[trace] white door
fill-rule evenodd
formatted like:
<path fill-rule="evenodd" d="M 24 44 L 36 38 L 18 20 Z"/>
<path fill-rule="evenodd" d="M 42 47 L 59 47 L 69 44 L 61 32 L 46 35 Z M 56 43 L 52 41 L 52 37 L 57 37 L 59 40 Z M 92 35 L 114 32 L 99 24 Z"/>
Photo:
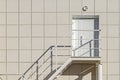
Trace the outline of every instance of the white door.
<path fill-rule="evenodd" d="M 99 40 L 94 38 L 100 38 L 95 36 L 99 36 L 100 35 L 96 33 L 98 33 L 98 28 L 94 28 L 97 27 L 98 27 L 98 23 L 96 27 L 95 21 L 97 21 L 93 18 L 85 18 L 81 17 L 83 18 L 77 18 L 77 17 L 73 19 L 72 22 L 73 23 L 72 26 L 72 49 L 76 51 L 71 54 L 75 56 L 87 57 L 94 56 L 95 48 L 95 45 L 97 44 L 93 44 L 97 41 L 94 40 Z M 97 47 L 99 46 L 96 46 L 96 48 Z M 83 45 L 85 46 L 82 46 Z M 80 47 L 81 46 L 83 47 Z"/>

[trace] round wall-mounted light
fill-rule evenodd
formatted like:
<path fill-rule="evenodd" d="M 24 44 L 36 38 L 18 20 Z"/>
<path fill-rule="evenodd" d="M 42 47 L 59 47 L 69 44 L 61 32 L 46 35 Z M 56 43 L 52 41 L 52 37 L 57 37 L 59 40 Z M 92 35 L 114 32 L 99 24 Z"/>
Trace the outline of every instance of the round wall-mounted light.
<path fill-rule="evenodd" d="M 88 6 L 84 6 L 82 9 L 83 11 L 87 11 L 88 10 Z"/>

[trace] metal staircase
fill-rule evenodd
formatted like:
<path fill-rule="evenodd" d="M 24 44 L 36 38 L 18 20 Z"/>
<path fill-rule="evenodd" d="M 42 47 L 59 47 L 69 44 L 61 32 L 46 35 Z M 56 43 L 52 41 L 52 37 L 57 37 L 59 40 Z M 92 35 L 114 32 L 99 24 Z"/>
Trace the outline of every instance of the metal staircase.
<path fill-rule="evenodd" d="M 93 45 L 93 43 L 91 43 L 95 40 L 91 40 L 87 42 L 78 47 L 73 50 L 72 49 L 72 54 L 73 54 L 71 57 L 70 53 L 69 55 L 63 54 L 59 54 L 58 50 L 64 48 L 69 48 L 71 51 L 71 46 L 67 45 L 63 46 L 64 45 L 51 46 L 33 63 L 21 76 L 18 80 L 54 80 L 56 77 L 57 76 L 60 74 L 62 74 L 62 73 L 67 67 L 68 66 L 72 63 L 72 57 L 79 57 L 79 58 L 84 57 L 95 57 L 92 50 L 94 50 Z M 76 52 L 78 53 L 82 53 L 81 54 L 76 56 Z M 80 50 L 82 50 L 83 47 L 86 51 L 85 52 Z M 61 59 L 63 59 L 64 56 L 64 60 Z M 60 58 L 61 56 L 62 58 Z"/>

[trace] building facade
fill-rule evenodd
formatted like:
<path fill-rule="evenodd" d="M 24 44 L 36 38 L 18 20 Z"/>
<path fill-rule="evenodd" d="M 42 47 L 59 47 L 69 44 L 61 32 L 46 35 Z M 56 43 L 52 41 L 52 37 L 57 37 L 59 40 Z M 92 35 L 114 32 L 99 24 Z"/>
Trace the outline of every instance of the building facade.
<path fill-rule="evenodd" d="M 72 24 L 73 26 L 72 20 L 74 15 L 98 15 L 99 17 L 99 27 L 100 31 L 99 38 L 99 53 L 101 58 L 101 62 L 103 67 L 103 73 L 102 71 L 103 80 L 120 80 L 120 0 L 0 0 L 0 80 L 18 80 L 18 79 L 40 55 L 44 54 L 43 53 L 49 46 L 54 45 L 72 45 Z M 71 48 L 66 48 L 68 49 L 61 49 L 57 51 L 62 54 L 67 54 L 72 55 Z M 61 78 L 61 80 L 75 80 L 70 76 L 66 76 L 65 78 Z M 81 9 L 85 6 L 89 7 L 88 8 L 85 12 Z M 61 57 L 60 60 L 64 59 L 64 57 Z M 91 80 L 89 79 L 83 79 L 86 80 Z"/>

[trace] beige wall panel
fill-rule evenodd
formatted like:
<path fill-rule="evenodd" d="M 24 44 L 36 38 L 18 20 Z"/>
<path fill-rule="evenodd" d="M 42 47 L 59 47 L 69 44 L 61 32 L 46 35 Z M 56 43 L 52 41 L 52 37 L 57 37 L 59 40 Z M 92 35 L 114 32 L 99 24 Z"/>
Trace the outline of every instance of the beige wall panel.
<path fill-rule="evenodd" d="M 7 3 L 7 12 L 18 12 L 18 1 L 20 0 L 8 0 Z"/>
<path fill-rule="evenodd" d="M 0 3 L 1 7 L 0 8 L 0 12 L 5 12 L 6 10 L 6 1 L 4 0 L 0 0 Z"/>
<path fill-rule="evenodd" d="M 4 13 L 0 13 L 0 24 L 5 24 L 6 22 L 6 15 Z"/>
<path fill-rule="evenodd" d="M 115 74 L 113 75 L 118 74 L 119 74 L 119 63 L 108 63 L 108 74 Z"/>
<path fill-rule="evenodd" d="M 60 12 L 69 12 L 69 0 L 57 0 L 57 11 Z"/>
<path fill-rule="evenodd" d="M 18 35 L 18 25 L 8 25 L 7 28 L 7 36 L 10 37 L 14 37 L 12 36 L 17 37 Z M 25 33 L 24 32 L 24 34 L 25 34 Z"/>
<path fill-rule="evenodd" d="M 45 36 L 48 37 L 56 37 L 56 25 L 45 25 Z"/>
<path fill-rule="evenodd" d="M 119 49 L 119 38 L 108 38 L 108 49 Z"/>
<path fill-rule="evenodd" d="M 10 62 L 18 62 L 18 50 L 8 50 L 7 53 L 7 60 Z"/>
<path fill-rule="evenodd" d="M 5 74 L 6 72 L 6 64 L 4 63 L 0 63 L 0 74 Z"/>
<path fill-rule="evenodd" d="M 5 62 L 6 60 L 6 50 L 0 50 L 0 62 Z"/>
<path fill-rule="evenodd" d="M 118 75 L 114 76 L 109 76 L 108 79 L 110 80 L 114 80 L 112 79 L 116 80 L 119 80 L 120 76 L 116 76 Z"/>
<path fill-rule="evenodd" d="M 95 0 L 95 11 L 98 12 L 106 12 L 107 8 L 106 3 L 107 5 L 107 0 Z M 102 7 L 101 5 L 102 3 Z"/>
<path fill-rule="evenodd" d="M 83 4 L 81 2 L 81 0 L 70 0 L 70 12 L 81 12 L 82 5 L 79 4 Z"/>
<path fill-rule="evenodd" d="M 57 24 L 69 24 L 69 13 L 58 13 L 57 16 Z"/>
<path fill-rule="evenodd" d="M 108 0 L 108 12 L 119 12 L 119 0 Z"/>
<path fill-rule="evenodd" d="M 31 62 L 31 51 L 29 50 L 21 50 L 20 53 L 20 62 Z"/>
<path fill-rule="evenodd" d="M 6 34 L 6 29 L 5 25 L 0 25 L 0 36 L 5 36 Z"/>
<path fill-rule="evenodd" d="M 8 64 L 7 69 L 7 73 L 10 74 L 17 74 L 18 72 L 18 63 L 8 63 L 7 66 Z"/>
<path fill-rule="evenodd" d="M 41 36 L 42 37 L 44 32 L 43 27 L 44 29 L 43 25 L 33 25 L 32 28 L 32 36 Z"/>
<path fill-rule="evenodd" d="M 20 0 L 20 12 L 31 12 L 31 0 Z"/>
<path fill-rule="evenodd" d="M 44 4 L 43 3 L 44 0 L 33 0 L 32 3 L 32 11 L 35 12 L 43 12 L 44 8 Z"/>
<path fill-rule="evenodd" d="M 31 49 L 31 38 L 20 38 L 20 49 Z"/>
<path fill-rule="evenodd" d="M 120 56 L 119 52 L 120 54 L 119 50 L 109 50 L 108 53 L 108 62 L 119 62 Z"/>
<path fill-rule="evenodd" d="M 43 18 L 43 13 L 32 13 L 32 24 L 43 24 L 44 19 Z"/>
<path fill-rule="evenodd" d="M 56 0 L 45 0 L 45 12 L 56 12 Z"/>

